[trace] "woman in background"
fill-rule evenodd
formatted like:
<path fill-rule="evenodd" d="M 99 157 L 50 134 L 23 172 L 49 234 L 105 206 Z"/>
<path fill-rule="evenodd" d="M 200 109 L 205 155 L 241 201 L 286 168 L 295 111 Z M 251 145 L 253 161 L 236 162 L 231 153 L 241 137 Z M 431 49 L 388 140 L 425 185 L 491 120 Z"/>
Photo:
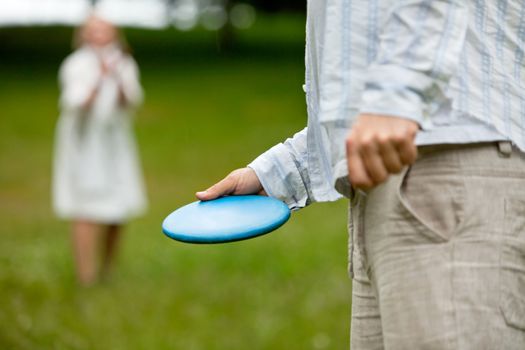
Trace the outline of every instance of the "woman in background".
<path fill-rule="evenodd" d="M 116 27 L 93 14 L 79 30 L 76 38 L 77 50 L 65 59 L 60 69 L 59 77 L 62 91 L 60 100 L 61 112 L 56 131 L 53 188 L 53 203 L 56 214 L 61 218 L 72 220 L 72 234 L 77 276 L 81 285 L 91 285 L 101 276 L 105 276 L 110 271 L 120 237 L 122 225 L 131 218 L 145 212 L 146 199 L 133 135 L 131 113 L 143 101 L 137 65 L 125 48 L 122 37 Z M 97 262 L 99 243 L 102 250 L 100 270 Z"/>

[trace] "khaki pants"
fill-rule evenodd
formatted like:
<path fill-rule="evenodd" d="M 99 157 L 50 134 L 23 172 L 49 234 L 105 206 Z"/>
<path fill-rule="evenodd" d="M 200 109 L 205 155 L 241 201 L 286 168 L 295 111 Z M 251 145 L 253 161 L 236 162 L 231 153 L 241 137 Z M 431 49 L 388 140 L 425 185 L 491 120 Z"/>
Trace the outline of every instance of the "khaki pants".
<path fill-rule="evenodd" d="M 385 183 L 366 194 L 358 193 L 352 196 L 350 216 L 350 270 L 353 280 L 351 343 L 351 350 L 372 349 L 525 349 L 525 155 L 510 146 L 510 142 L 465 145 L 421 147 L 418 161 L 403 173 L 392 177 Z"/>

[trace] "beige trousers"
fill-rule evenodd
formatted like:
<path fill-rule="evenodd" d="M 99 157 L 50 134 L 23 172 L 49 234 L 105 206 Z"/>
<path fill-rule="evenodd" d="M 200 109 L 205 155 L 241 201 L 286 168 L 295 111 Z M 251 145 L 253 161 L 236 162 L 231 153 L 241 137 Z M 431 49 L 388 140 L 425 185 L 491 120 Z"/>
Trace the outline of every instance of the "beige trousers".
<path fill-rule="evenodd" d="M 350 224 L 350 272 L 353 279 L 351 337 L 351 350 L 372 349 L 520 349 L 525 350 L 525 155 L 510 146 L 510 142 L 465 145 L 421 147 L 417 162 L 403 173 L 392 177 L 384 184 L 367 193 L 357 193 L 351 197 Z"/>

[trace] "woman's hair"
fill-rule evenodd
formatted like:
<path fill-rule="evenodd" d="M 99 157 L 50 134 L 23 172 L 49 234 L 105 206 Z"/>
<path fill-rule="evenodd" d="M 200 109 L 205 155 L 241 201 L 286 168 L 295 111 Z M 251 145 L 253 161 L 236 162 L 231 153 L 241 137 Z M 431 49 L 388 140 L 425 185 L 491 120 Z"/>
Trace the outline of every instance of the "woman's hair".
<path fill-rule="evenodd" d="M 92 13 L 93 14 L 89 15 L 82 25 L 79 26 L 74 29 L 72 44 L 72 49 L 77 49 L 81 47 L 85 44 L 83 38 L 83 32 L 87 24 L 91 19 L 95 18 L 100 19 L 106 21 L 96 14 Z M 131 50 L 127 40 L 124 34 L 121 29 L 114 25 L 113 24 L 116 34 L 116 42 L 125 53 L 131 54 Z"/>

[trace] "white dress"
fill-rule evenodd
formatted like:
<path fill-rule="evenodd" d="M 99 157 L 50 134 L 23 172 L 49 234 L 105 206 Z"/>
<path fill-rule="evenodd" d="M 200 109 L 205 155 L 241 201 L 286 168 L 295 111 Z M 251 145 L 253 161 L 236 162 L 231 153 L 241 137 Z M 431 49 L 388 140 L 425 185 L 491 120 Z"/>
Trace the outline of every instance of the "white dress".
<path fill-rule="evenodd" d="M 132 110 L 142 102 L 143 95 L 139 80 L 138 68 L 132 57 L 124 53 L 116 46 L 107 47 L 103 50 L 96 50 L 87 46 L 79 49 L 66 58 L 60 69 L 59 77 L 62 91 L 60 102 L 61 111 L 56 130 L 53 183 L 53 206 L 58 217 L 65 219 L 83 219 L 101 223 L 121 223 L 144 212 L 147 204 L 132 127 Z M 100 58 L 111 64 L 116 62 L 114 72 L 102 78 Z M 98 84 L 98 92 L 89 110 L 82 107 Z M 122 107 L 119 103 L 119 80 L 128 106 Z"/>

